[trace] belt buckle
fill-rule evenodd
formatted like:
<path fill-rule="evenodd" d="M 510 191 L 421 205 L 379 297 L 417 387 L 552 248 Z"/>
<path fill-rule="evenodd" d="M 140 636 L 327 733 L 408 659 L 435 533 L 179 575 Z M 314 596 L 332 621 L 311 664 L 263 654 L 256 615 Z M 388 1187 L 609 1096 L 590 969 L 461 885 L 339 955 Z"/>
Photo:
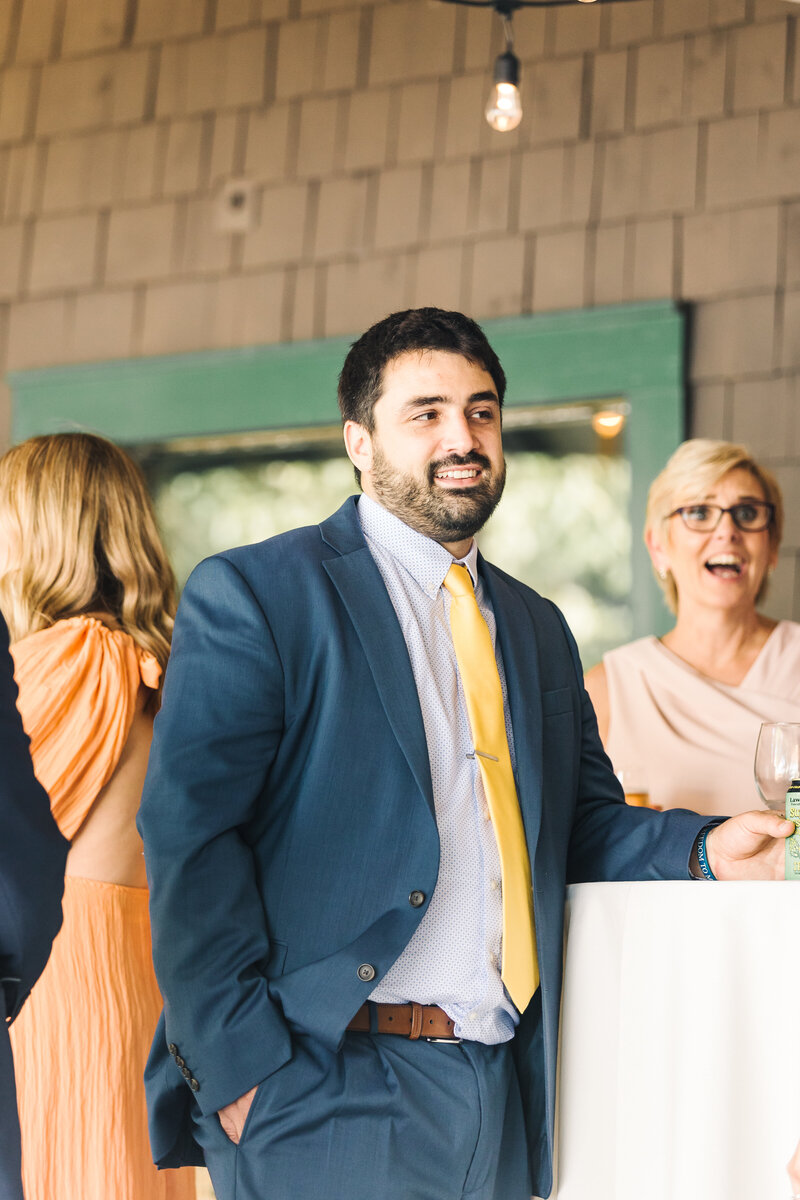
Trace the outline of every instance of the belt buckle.
<path fill-rule="evenodd" d="M 411 1039 L 415 1040 L 420 1037 L 422 1030 L 423 1015 L 425 1006 L 413 1001 L 411 1002 L 412 1016 Z M 453 1036 L 447 1037 L 426 1036 L 422 1035 L 423 1039 L 427 1042 L 432 1043 L 459 1043 L 462 1039 Z"/>

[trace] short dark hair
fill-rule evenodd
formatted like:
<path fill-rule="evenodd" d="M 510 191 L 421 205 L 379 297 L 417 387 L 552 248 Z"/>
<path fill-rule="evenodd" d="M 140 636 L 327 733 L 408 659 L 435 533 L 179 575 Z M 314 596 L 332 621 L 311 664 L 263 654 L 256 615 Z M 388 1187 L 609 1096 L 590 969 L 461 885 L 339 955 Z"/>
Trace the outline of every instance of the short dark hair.
<path fill-rule="evenodd" d="M 498 358 L 479 325 L 464 314 L 431 307 L 426 307 L 393 313 L 371 327 L 351 346 L 339 377 L 338 400 L 343 421 L 353 420 L 371 432 L 374 428 L 374 407 L 382 392 L 384 370 L 387 364 L 406 352 L 442 351 L 458 354 L 483 368 L 491 376 L 502 406 L 506 387 L 505 374 Z"/>

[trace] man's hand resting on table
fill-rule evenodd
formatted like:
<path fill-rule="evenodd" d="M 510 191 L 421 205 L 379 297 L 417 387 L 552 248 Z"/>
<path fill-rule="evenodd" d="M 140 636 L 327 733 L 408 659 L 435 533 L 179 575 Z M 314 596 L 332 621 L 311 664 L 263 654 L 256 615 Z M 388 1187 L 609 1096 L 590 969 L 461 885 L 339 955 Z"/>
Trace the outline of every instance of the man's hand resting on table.
<path fill-rule="evenodd" d="M 711 830 L 706 838 L 706 854 L 711 869 L 718 880 L 783 880 L 785 871 L 785 839 L 794 832 L 794 824 L 772 811 L 758 810 L 743 813 L 729 819 Z"/>
<path fill-rule="evenodd" d="M 251 1105 L 257 1089 L 253 1087 L 237 1100 L 219 1110 L 218 1115 L 222 1129 L 232 1143 L 238 1145 Z"/>

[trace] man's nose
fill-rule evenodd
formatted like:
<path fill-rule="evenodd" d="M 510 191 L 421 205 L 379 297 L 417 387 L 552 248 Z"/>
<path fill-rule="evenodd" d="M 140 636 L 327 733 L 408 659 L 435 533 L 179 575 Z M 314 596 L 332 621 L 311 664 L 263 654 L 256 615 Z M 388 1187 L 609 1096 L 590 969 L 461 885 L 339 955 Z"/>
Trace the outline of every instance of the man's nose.
<path fill-rule="evenodd" d="M 474 450 L 477 444 L 475 431 L 465 413 L 454 413 L 449 414 L 443 437 L 443 449 L 448 453 L 464 455 Z"/>

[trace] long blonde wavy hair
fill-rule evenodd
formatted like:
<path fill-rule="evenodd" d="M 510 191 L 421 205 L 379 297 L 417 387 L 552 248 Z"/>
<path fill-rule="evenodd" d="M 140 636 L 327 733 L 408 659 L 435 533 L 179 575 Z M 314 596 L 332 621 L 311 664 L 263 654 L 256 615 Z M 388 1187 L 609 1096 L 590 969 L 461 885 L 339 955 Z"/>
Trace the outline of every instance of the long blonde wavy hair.
<path fill-rule="evenodd" d="M 0 565 L 0 606 L 13 642 L 65 618 L 86 614 L 107 614 L 141 648 L 152 653 L 164 670 L 168 658 L 176 605 L 175 578 L 159 535 L 152 505 L 141 470 L 123 451 L 106 439 L 87 433 L 67 433 L 32 437 L 0 457 L 0 550 L 5 542 L 5 566 Z"/>

